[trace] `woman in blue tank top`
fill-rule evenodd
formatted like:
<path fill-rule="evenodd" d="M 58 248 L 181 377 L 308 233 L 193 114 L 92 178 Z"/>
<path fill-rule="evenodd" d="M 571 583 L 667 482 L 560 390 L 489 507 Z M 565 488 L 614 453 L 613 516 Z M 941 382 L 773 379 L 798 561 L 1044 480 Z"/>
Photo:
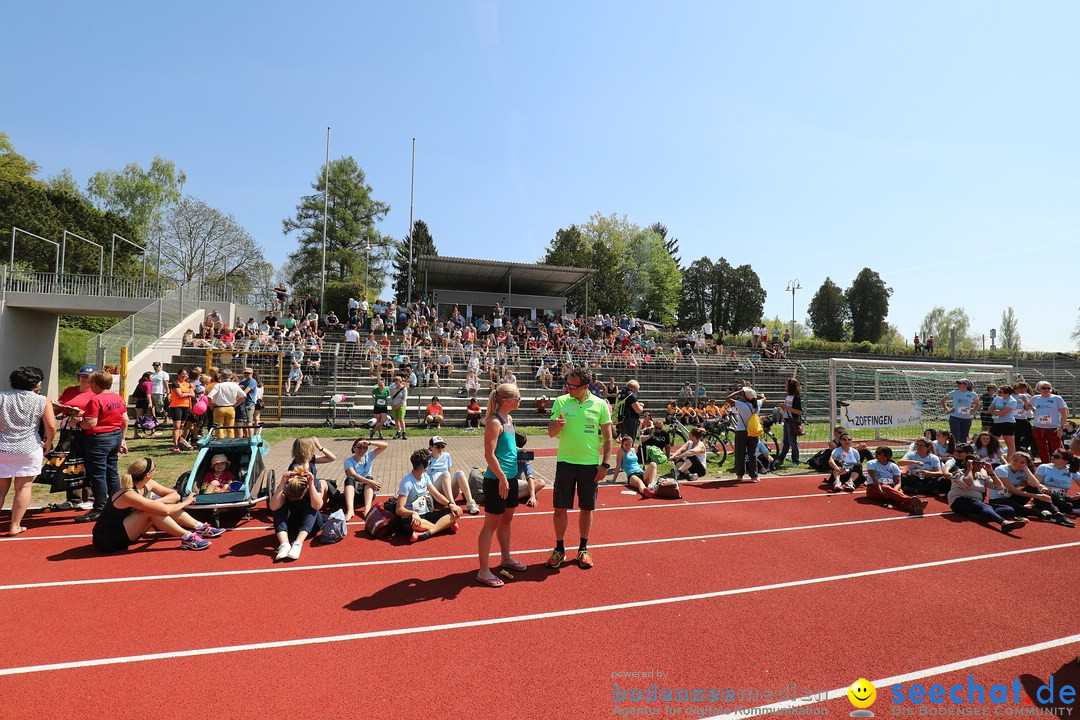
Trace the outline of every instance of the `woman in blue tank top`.
<path fill-rule="evenodd" d="M 489 396 L 485 425 L 484 448 L 487 465 L 483 481 L 485 520 L 478 538 L 479 568 L 477 580 L 490 587 L 500 587 L 505 583 L 491 572 L 489 560 L 492 536 L 497 536 L 501 551 L 500 567 L 507 570 L 524 571 L 527 566 L 512 558 L 510 553 L 511 537 L 511 522 L 519 500 L 517 481 L 518 471 L 516 433 L 510 412 L 517 409 L 520 402 L 520 393 L 516 385 L 503 383 L 497 386 Z"/>

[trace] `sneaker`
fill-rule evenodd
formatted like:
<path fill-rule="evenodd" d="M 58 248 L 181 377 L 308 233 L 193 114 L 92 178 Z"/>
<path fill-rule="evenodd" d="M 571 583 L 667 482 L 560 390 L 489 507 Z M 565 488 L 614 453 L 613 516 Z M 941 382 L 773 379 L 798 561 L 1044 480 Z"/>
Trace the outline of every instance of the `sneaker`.
<path fill-rule="evenodd" d="M 1071 520 L 1066 516 L 1062 513 L 1058 513 L 1054 516 L 1053 520 L 1055 523 L 1067 527 L 1076 527 L 1076 523 Z"/>
<path fill-rule="evenodd" d="M 912 503 L 912 508 L 911 515 L 922 515 L 924 510 L 928 503 L 924 500 L 920 498 L 913 498 Z"/>
<path fill-rule="evenodd" d="M 838 480 L 833 482 L 831 488 L 832 492 L 838 492 L 842 491 L 843 487 L 842 483 Z"/>
<path fill-rule="evenodd" d="M 81 523 L 92 522 L 96 522 L 102 513 L 98 510 L 92 510 L 84 515 L 74 517 L 75 522 Z"/>
<path fill-rule="evenodd" d="M 448 529 L 448 534 L 456 534 L 460 531 L 460 527 L 459 523 L 455 521 Z"/>
<path fill-rule="evenodd" d="M 843 484 L 842 489 L 847 492 L 854 492 L 855 488 L 854 483 L 849 480 Z"/>
<path fill-rule="evenodd" d="M 652 489 L 648 488 L 644 488 L 641 493 L 642 497 L 650 499 L 655 497 L 655 493 Z"/>
<path fill-rule="evenodd" d="M 752 483 L 756 483 L 760 482 L 760 478 L 757 476 L 751 476 L 750 478 L 750 482 Z"/>
<path fill-rule="evenodd" d="M 427 531 L 421 531 L 413 530 L 410 539 L 410 543 L 414 543 L 428 539 L 430 536 Z"/>
<path fill-rule="evenodd" d="M 583 569 L 591 569 L 594 565 L 590 551 L 586 549 L 579 551 L 576 560 L 579 566 Z"/>
<path fill-rule="evenodd" d="M 554 549 L 545 564 L 549 568 L 555 569 L 559 568 L 565 559 L 565 553 Z"/>
<path fill-rule="evenodd" d="M 205 539 L 212 539 L 218 537 L 227 531 L 223 528 L 211 526 L 205 523 L 202 523 L 195 528 L 194 532 Z"/>
<path fill-rule="evenodd" d="M 1053 520 L 1054 515 L 1051 511 L 1047 510 L 1042 510 L 1039 514 L 1038 519 L 1044 521 L 1049 522 Z"/>
<path fill-rule="evenodd" d="M 284 542 L 279 545 L 274 561 L 282 561 L 288 556 L 291 546 L 288 542 Z"/>
<path fill-rule="evenodd" d="M 193 532 L 189 532 L 180 542 L 180 548 L 187 550 L 204 550 L 209 548 L 211 544 L 209 541 L 205 540 L 197 533 Z"/>
<path fill-rule="evenodd" d="M 287 554 L 287 558 L 290 560 L 296 560 L 300 557 L 302 549 L 302 543 L 298 541 L 294 541 L 291 546 Z"/>
<path fill-rule="evenodd" d="M 1026 524 L 1026 520 L 1018 518 L 1003 521 L 1001 528 L 1001 532 L 1007 533 L 1015 529 L 1023 528 Z"/>
<path fill-rule="evenodd" d="M 480 510 L 478 504 L 474 500 L 470 500 L 466 505 L 466 513 L 471 515 L 475 515 L 479 514 Z"/>
<path fill-rule="evenodd" d="M 181 439 L 178 444 L 181 449 L 187 451 L 194 449 L 191 443 L 185 439 Z"/>

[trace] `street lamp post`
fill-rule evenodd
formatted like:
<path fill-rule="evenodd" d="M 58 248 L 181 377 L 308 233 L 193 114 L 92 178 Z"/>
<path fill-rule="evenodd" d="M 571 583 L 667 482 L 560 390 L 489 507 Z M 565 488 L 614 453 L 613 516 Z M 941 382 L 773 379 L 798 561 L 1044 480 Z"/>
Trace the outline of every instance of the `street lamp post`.
<path fill-rule="evenodd" d="M 792 293 L 792 309 L 791 332 L 791 338 L 793 342 L 795 338 L 795 295 L 797 290 L 802 289 L 802 287 L 798 279 L 789 281 L 786 291 Z"/>
<path fill-rule="evenodd" d="M 369 242 L 365 247 L 365 272 L 364 295 L 364 300 L 366 300 L 368 295 L 369 269 L 371 246 Z"/>

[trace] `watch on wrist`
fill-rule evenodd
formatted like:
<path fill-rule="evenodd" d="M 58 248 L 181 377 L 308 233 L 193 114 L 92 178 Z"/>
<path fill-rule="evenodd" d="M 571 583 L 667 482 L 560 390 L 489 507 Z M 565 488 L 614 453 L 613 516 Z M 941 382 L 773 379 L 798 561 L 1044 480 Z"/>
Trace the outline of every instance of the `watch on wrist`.
<path fill-rule="evenodd" d="M 600 465 L 606 469 L 610 469 L 610 467 L 609 463 L 605 462 L 600 463 Z"/>

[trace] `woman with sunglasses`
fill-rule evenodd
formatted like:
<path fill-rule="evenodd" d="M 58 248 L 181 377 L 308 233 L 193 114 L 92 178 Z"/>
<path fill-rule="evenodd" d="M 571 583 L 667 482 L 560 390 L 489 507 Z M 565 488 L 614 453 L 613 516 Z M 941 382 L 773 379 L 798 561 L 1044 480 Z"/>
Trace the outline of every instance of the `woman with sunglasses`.
<path fill-rule="evenodd" d="M 1075 507 L 1080 507 L 1080 503 L 1075 499 L 1069 499 L 1068 494 L 1074 484 L 1080 485 L 1080 459 L 1061 448 L 1053 452 L 1051 456 L 1051 462 L 1040 465 L 1036 472 L 1037 477 L 1050 493 L 1055 510 L 1069 515 L 1073 513 Z"/>
<path fill-rule="evenodd" d="M 852 447 L 852 437 L 846 433 L 839 436 L 839 445 L 832 453 L 829 458 L 829 465 L 831 469 L 831 492 L 838 492 L 842 491 L 854 492 L 857 485 L 861 485 L 865 480 L 859 451 Z"/>
<path fill-rule="evenodd" d="M 110 496 L 93 529 L 93 546 L 100 551 L 107 553 L 125 550 L 152 527 L 171 536 L 180 538 L 180 548 L 187 550 L 204 550 L 210 547 L 209 539 L 225 533 L 224 529 L 197 522 L 185 510 L 196 498 L 194 492 L 182 500 L 176 491 L 158 484 L 154 479 L 156 468 L 151 458 L 143 458 L 130 463 L 121 481 L 121 489 Z"/>
<path fill-rule="evenodd" d="M 381 483 L 373 476 L 372 467 L 375 459 L 389 446 L 388 442 L 359 438 L 354 441 L 351 450 L 351 455 L 344 460 L 345 483 L 344 496 L 346 521 L 352 520 L 355 515 L 355 499 L 358 491 L 362 493 L 364 505 L 362 517 L 366 518 L 372 507 L 376 493 L 381 489 Z"/>
<path fill-rule="evenodd" d="M 1063 428 L 1068 419 L 1068 407 L 1061 396 L 1053 393 L 1051 384 L 1046 381 L 1041 381 L 1036 384 L 1036 394 L 1030 401 L 1034 418 L 1032 434 L 1040 459 L 1044 463 L 1050 462 L 1053 453 L 1063 447 Z"/>
<path fill-rule="evenodd" d="M 957 513 L 985 523 L 997 523 L 1004 534 L 1027 525 L 1024 519 L 1016 517 L 1016 512 L 1012 507 L 1004 506 L 993 507 L 985 502 L 986 490 L 990 485 L 1002 492 L 1006 488 L 999 477 L 988 475 L 989 465 L 980 463 L 979 459 L 975 456 L 970 445 L 961 445 L 958 449 L 958 453 L 963 453 L 963 463 L 952 475 L 950 488 L 947 498 L 951 509 Z"/>
<path fill-rule="evenodd" d="M 1075 523 L 1053 505 L 1053 498 L 1049 489 L 1040 483 L 1038 478 L 1031 471 L 1033 460 L 1027 452 L 1017 451 L 1009 460 L 1008 464 L 996 467 L 993 472 L 1002 482 L 1008 492 L 1002 492 L 994 488 L 990 488 L 990 505 L 996 508 L 1002 505 L 1010 506 L 1019 516 L 1033 513 L 1036 517 L 1068 527 L 1075 527 Z M 1026 508 L 1028 501 L 1033 501 L 1034 508 L 1028 512 Z"/>

